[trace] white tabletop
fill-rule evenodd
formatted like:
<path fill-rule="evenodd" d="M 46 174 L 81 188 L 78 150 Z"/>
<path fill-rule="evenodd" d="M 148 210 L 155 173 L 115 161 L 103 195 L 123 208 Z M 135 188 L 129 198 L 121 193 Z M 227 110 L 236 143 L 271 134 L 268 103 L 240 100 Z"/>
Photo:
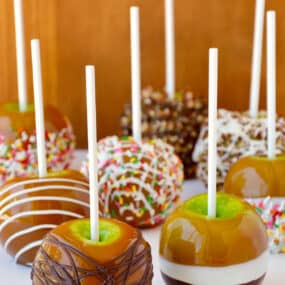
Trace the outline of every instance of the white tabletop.
<path fill-rule="evenodd" d="M 7 256 L 0 248 L 0 284 L 7 285 L 31 285 L 30 276 L 30 269 L 23 266 L 15 265 L 11 257 Z M 270 262 L 266 278 L 263 285 L 285 285 L 285 255 L 271 255 Z M 154 274 L 153 285 L 160 285 L 164 284 L 161 278 L 158 261 L 158 248 L 160 228 L 159 227 L 154 229 L 148 230 L 144 230 L 143 233 L 146 240 L 151 244 L 152 248 L 152 253 L 154 268 Z M 194 195 L 205 191 L 203 184 L 196 180 L 191 181 L 186 181 L 183 194 L 183 199 L 186 199 Z M 73 168 L 78 168 L 80 164 L 80 160 L 85 156 L 86 151 L 77 151 L 76 156 L 74 163 Z"/>

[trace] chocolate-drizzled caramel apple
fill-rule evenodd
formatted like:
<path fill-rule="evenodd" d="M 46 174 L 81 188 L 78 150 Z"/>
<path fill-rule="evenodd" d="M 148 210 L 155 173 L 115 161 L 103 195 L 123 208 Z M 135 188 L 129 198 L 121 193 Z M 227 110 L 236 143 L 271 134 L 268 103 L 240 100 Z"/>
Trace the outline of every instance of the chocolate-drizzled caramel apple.
<path fill-rule="evenodd" d="M 127 285 L 151 285 L 153 273 L 150 245 L 144 240 L 140 231 L 124 223 L 117 220 L 107 219 L 103 218 L 99 220 L 99 241 L 92 241 L 90 238 L 90 221 L 86 219 L 69 221 L 59 226 L 48 234 L 45 238 L 38 252 L 33 265 L 32 275 L 33 285 L 39 285 L 43 284 L 52 285 L 61 284 L 76 285 L 118 284 Z"/>
<path fill-rule="evenodd" d="M 162 274 L 166 284 L 201 284 L 206 285 L 215 284 L 224 285 L 233 284 L 237 285 L 241 284 L 254 285 L 261 284 L 267 270 L 268 256 L 267 248 L 268 246 L 268 240 L 265 227 L 261 219 L 251 206 L 245 202 L 233 196 L 222 194 L 217 194 L 217 211 L 216 218 L 209 218 L 207 215 L 207 195 L 203 194 L 195 197 L 187 201 L 173 212 L 167 219 L 162 228 L 160 242 L 160 266 Z"/>
<path fill-rule="evenodd" d="M 90 197 L 90 219 L 84 219 L 69 221 L 59 226 L 49 233 L 44 240 L 38 252 L 33 265 L 32 275 L 33 285 L 40 285 L 44 284 L 49 285 L 98 285 L 102 284 L 141 285 L 151 285 L 153 272 L 150 246 L 143 238 L 140 232 L 136 229 L 127 224 L 117 220 L 99 218 L 98 177 L 97 137 L 95 83 L 95 66 L 86 66 L 86 84 L 88 135 L 88 149 L 90 157 L 89 170 L 90 176 L 89 181 L 90 189 L 89 193 Z M 132 8 L 132 16 L 139 10 L 136 8 Z"/>
<path fill-rule="evenodd" d="M 16 178 L 6 183 L 0 187 L 0 240 L 3 247 L 9 255 L 13 256 L 16 263 L 24 264 L 28 265 L 32 263 L 43 238 L 49 231 L 62 223 L 71 219 L 89 217 L 89 186 L 87 180 L 79 171 L 65 170 L 60 172 L 51 172 L 45 177 L 30 176 L 23 178 Z"/>
<path fill-rule="evenodd" d="M 151 88 L 147 88 L 142 91 L 142 134 L 145 139 L 160 139 L 174 147 L 175 152 L 182 160 L 184 167 L 184 173 L 186 178 L 192 178 L 196 176 L 196 164 L 191 157 L 202 126 L 207 116 L 207 103 L 204 98 L 195 96 L 190 92 L 176 94 L 175 98 L 168 98 L 166 93 L 155 91 Z M 132 135 L 131 105 L 126 105 L 122 116 L 121 117 L 121 126 L 123 135 Z"/>
<path fill-rule="evenodd" d="M 159 140 L 152 140 L 144 142 L 138 142 L 131 137 L 118 137 L 114 136 L 105 138 L 98 143 L 99 188 L 100 206 L 100 211 L 103 216 L 119 219 L 137 227 L 151 227 L 162 222 L 170 211 L 174 208 L 180 197 L 182 191 L 183 177 L 183 167 L 181 161 L 175 154 L 172 147 Z M 88 163 L 86 160 L 81 167 L 84 174 L 88 175 Z"/>

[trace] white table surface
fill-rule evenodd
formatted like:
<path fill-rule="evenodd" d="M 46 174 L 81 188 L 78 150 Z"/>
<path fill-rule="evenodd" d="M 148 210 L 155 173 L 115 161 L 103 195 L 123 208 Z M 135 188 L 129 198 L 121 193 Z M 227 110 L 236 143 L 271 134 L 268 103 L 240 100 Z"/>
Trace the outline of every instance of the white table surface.
<path fill-rule="evenodd" d="M 7 256 L 5 252 L 0 248 L 0 285 L 31 285 L 32 283 L 30 280 L 30 269 L 23 266 L 15 265 L 11 257 Z M 285 285 L 285 255 L 271 255 L 268 271 L 263 285 Z M 151 244 L 152 248 L 152 252 L 154 268 L 154 274 L 153 285 L 160 285 L 164 284 L 161 277 L 159 269 L 158 258 L 158 248 L 160 228 L 159 227 L 154 229 L 148 230 L 144 230 L 143 233 L 146 240 Z M 205 191 L 203 186 L 198 180 L 186 181 L 183 194 L 183 199 L 186 199 L 198 193 Z M 76 158 L 73 165 L 73 168 L 78 168 L 80 164 L 80 160 L 85 157 L 86 151 L 76 151 Z M 218 285 L 217 283 L 212 285 Z"/>

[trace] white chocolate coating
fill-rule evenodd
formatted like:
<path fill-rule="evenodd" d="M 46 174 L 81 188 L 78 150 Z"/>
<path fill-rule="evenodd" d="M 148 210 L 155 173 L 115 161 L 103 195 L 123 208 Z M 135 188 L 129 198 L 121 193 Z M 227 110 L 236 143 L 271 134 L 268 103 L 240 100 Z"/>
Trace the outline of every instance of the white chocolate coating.
<path fill-rule="evenodd" d="M 160 256 L 160 267 L 162 272 L 168 276 L 172 278 L 189 284 L 210 285 L 216 284 L 221 285 L 231 285 L 244 284 L 260 278 L 266 273 L 268 264 L 269 255 L 267 251 L 255 259 L 250 261 L 239 264 L 228 266 L 218 267 L 196 266 L 183 265 L 171 262 Z"/>
<path fill-rule="evenodd" d="M 252 118 L 246 113 L 234 112 L 222 109 L 218 111 L 217 130 L 217 185 L 222 186 L 225 178 L 232 164 L 243 157 L 254 155 L 267 155 L 267 120 L 265 112 L 261 112 L 257 118 Z M 198 163 L 197 171 L 197 175 L 206 185 L 207 181 L 207 164 L 208 142 L 208 129 L 206 125 L 203 126 L 193 154 L 193 160 Z M 281 154 L 285 152 L 285 119 L 280 116 L 277 120 L 277 126 L 276 155 Z"/>

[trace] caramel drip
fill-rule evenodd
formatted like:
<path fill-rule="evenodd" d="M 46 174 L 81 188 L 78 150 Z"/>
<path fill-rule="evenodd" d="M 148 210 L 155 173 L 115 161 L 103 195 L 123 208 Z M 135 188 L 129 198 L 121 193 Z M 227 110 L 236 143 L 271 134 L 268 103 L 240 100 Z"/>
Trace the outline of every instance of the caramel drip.
<path fill-rule="evenodd" d="M 68 244 L 61 241 L 52 234 L 48 234 L 43 243 L 38 253 L 38 257 L 34 262 L 31 277 L 32 275 L 33 284 L 52 285 L 80 285 L 84 278 L 93 277 L 102 282 L 101 285 L 113 285 L 118 284 L 127 285 L 129 277 L 144 266 L 145 266 L 145 270 L 140 279 L 134 284 L 139 285 L 146 285 L 150 284 L 153 276 L 153 269 L 151 259 L 151 255 L 150 246 L 147 244 L 144 249 L 138 252 L 138 247 L 142 244 L 143 240 L 141 235 L 138 231 L 138 239 L 121 255 L 109 262 L 104 264 L 100 264 L 77 249 Z M 46 243 L 54 245 L 61 250 L 62 253 L 66 255 L 69 261 L 68 265 L 61 264 L 53 260 L 45 250 L 43 245 Z M 78 268 L 76 264 L 76 257 L 78 260 L 78 257 L 86 263 L 90 269 Z M 36 279 L 39 283 L 34 283 Z"/>

